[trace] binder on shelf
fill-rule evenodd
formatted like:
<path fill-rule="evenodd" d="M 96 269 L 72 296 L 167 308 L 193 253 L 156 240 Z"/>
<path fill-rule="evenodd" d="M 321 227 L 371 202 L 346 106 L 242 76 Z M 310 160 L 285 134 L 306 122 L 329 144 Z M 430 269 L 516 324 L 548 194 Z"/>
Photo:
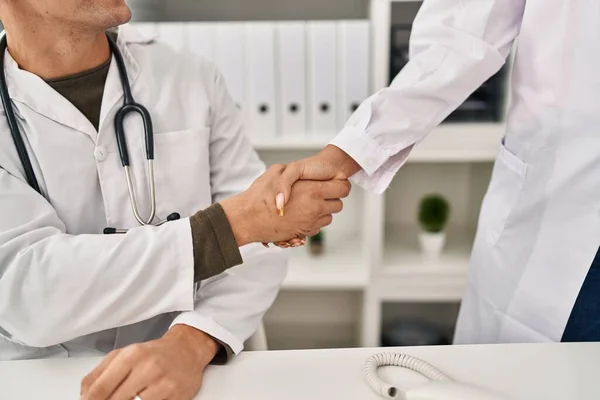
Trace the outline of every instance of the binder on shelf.
<path fill-rule="evenodd" d="M 187 49 L 185 26 L 183 23 L 175 22 L 162 22 L 158 24 L 158 33 L 160 40 L 167 44 L 171 47 L 177 51 L 186 51 Z"/>
<path fill-rule="evenodd" d="M 248 63 L 246 67 L 247 76 L 246 81 L 248 90 L 247 95 L 247 130 L 249 135 L 255 138 L 268 138 L 276 136 L 277 128 L 276 118 L 277 114 L 277 106 L 275 100 L 276 93 L 275 84 L 275 25 L 271 23 L 246 23 L 246 53 Z"/>
<path fill-rule="evenodd" d="M 245 47 L 244 43 L 245 31 L 245 25 L 242 23 L 218 23 L 215 29 L 215 56 L 214 61 L 217 66 L 223 75 L 229 92 L 236 103 L 244 115 L 244 122 L 246 121 L 245 114 L 246 110 L 244 105 L 245 99 L 245 70 L 246 66 L 245 59 Z"/>
<path fill-rule="evenodd" d="M 309 130 L 316 135 L 333 138 L 337 128 L 337 91 L 336 66 L 337 50 L 336 39 L 337 35 L 335 22 L 329 21 L 312 21 L 307 24 L 308 50 L 309 102 Z"/>
<path fill-rule="evenodd" d="M 338 103 L 339 107 L 338 112 L 338 129 L 343 128 L 347 121 L 363 101 L 368 97 L 370 92 L 369 87 L 370 33 L 370 26 L 368 21 L 358 20 L 353 21 L 338 21 Z"/>
<path fill-rule="evenodd" d="M 300 137 L 306 135 L 307 123 L 307 110 L 306 43 L 305 34 L 307 25 L 303 22 L 281 22 L 276 25 L 276 58 L 278 80 L 277 84 L 280 107 L 281 135 L 289 137 Z"/>
<path fill-rule="evenodd" d="M 191 22 L 186 25 L 188 48 L 191 53 L 214 62 L 215 58 L 215 46 L 216 24 L 210 23 Z"/>

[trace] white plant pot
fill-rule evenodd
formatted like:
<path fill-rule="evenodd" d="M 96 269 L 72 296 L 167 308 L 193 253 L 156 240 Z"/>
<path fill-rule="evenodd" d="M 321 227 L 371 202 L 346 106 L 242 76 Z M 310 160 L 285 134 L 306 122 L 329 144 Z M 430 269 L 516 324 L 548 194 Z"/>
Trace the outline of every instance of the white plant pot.
<path fill-rule="evenodd" d="M 446 233 L 444 232 L 437 233 L 421 232 L 419 235 L 419 240 L 422 252 L 425 257 L 432 259 L 438 259 L 445 245 L 446 241 Z"/>

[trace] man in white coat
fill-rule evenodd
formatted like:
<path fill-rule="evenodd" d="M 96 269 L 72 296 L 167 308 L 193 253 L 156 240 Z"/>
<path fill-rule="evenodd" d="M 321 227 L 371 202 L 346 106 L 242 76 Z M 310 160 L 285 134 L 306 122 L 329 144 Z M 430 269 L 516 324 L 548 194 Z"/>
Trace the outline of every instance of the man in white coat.
<path fill-rule="evenodd" d="M 409 62 L 390 85 L 365 101 L 330 145 L 317 156 L 289 165 L 284 172 L 279 191 L 288 199 L 290 185 L 299 178 L 312 179 L 352 176 L 353 182 L 379 193 L 385 190 L 416 144 L 422 140 L 473 92 L 504 65 L 518 36 L 518 48 L 513 69 L 506 135 L 495 163 L 490 185 L 483 203 L 464 297 L 457 325 L 455 343 L 600 341 L 600 257 L 596 258 L 600 242 L 600 53 L 597 48 L 600 37 L 600 1 L 530 0 L 425 0 L 413 26 Z"/>
<path fill-rule="evenodd" d="M 222 76 L 211 64 L 173 50 L 126 27 L 106 33 L 107 29 L 129 21 L 130 12 L 123 0 L 0 0 L 0 17 L 6 29 L 8 49 L 2 52 L 2 64 L 17 124 L 40 190 L 30 183 L 8 127 L 6 107 L 0 117 L 0 360 L 109 355 L 82 383 L 83 399 L 191 399 L 200 388 L 203 370 L 210 361 L 222 361 L 241 351 L 271 304 L 286 273 L 286 260 L 279 249 L 267 249 L 252 242 L 272 242 L 316 231 L 331 222 L 332 214 L 341 211 L 341 198 L 349 194 L 348 182 L 303 182 L 297 186 L 284 218 L 278 217 L 270 186 L 283 167 L 275 166 L 252 184 L 265 169 L 244 135 L 239 112 L 228 93 Z M 157 220 L 177 211 L 182 218 L 157 227 L 139 225 L 132 212 L 115 133 L 115 115 L 123 103 L 123 87 L 109 38 L 122 56 L 134 99 L 150 111 L 154 127 Z M 143 127 L 140 118 L 128 117 L 125 121 L 125 135 L 140 215 L 150 215 Z M 104 227 L 131 228 L 127 234 L 103 235 Z"/>

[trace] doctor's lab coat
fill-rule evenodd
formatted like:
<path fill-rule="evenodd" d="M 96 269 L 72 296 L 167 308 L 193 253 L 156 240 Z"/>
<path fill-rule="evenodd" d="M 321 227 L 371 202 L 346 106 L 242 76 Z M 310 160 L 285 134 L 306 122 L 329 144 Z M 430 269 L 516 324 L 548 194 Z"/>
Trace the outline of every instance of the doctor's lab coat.
<path fill-rule="evenodd" d="M 503 66 L 518 38 L 512 76 L 506 135 L 496 160 L 490 184 L 482 206 L 467 282 L 455 336 L 456 343 L 538 342 L 560 341 L 574 304 L 600 244 L 600 0 L 425 0 L 413 26 L 409 62 L 390 85 L 375 94 L 362 104 L 339 135 L 332 142 L 354 158 L 364 169 L 352 179 L 358 184 L 377 192 L 385 190 L 416 144 L 422 140 L 475 90 Z"/>
<path fill-rule="evenodd" d="M 113 120 L 124 98 L 115 60 L 111 63 L 103 98 L 98 132 L 75 107 L 34 74 L 21 70 L 7 52 L 5 63 L 6 75 L 15 113 L 44 196 L 28 186 L 3 113 L 0 117 L 0 302 L 0 360 L 33 358 L 101 355 L 129 344 L 159 338 L 172 324 L 186 324 L 206 332 L 239 353 L 245 340 L 253 334 L 266 310 L 271 305 L 286 274 L 287 260 L 280 251 L 252 244 L 242 249 L 244 264 L 194 286 L 193 281 L 193 252 L 189 216 L 201 209 L 246 189 L 265 169 L 243 132 L 239 111 L 229 95 L 223 78 L 212 64 L 175 51 L 138 33 L 128 25 L 119 29 L 118 46 L 124 58 L 134 98 L 149 109 L 154 126 L 157 217 L 162 219 L 177 211 L 183 218 L 159 227 L 140 227 L 132 214 L 125 175 L 120 161 Z M 128 117 L 124 123 L 137 199 L 143 216 L 149 214 L 144 137 L 140 118 Z M 104 227 L 133 228 L 125 235 L 102 235 Z"/>

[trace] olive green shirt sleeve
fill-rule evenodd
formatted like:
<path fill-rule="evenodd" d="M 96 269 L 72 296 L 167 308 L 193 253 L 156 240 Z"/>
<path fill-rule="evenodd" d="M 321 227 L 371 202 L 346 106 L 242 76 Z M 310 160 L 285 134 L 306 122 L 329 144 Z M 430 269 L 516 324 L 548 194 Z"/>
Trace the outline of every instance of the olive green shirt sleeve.
<path fill-rule="evenodd" d="M 226 344 L 217 339 L 213 338 L 213 340 L 221 345 L 220 349 L 216 355 L 211 362 L 211 364 L 216 365 L 224 365 L 233 358 L 234 354 L 231 348 Z"/>
<path fill-rule="evenodd" d="M 234 235 L 228 220 L 224 211 L 220 204 L 216 203 L 208 208 L 193 215 L 190 219 L 192 234 L 194 257 L 194 281 L 198 282 L 220 274 L 231 267 L 242 264 L 243 261 Z"/>
<path fill-rule="evenodd" d="M 205 210 L 201 211 L 190 217 L 194 254 L 195 281 L 197 282 L 217 275 L 234 266 L 241 264 L 243 261 L 229 222 L 220 204 L 216 203 Z M 233 356 L 233 350 L 226 344 L 214 338 L 213 339 L 222 346 L 211 363 L 219 365 L 226 364 Z"/>

